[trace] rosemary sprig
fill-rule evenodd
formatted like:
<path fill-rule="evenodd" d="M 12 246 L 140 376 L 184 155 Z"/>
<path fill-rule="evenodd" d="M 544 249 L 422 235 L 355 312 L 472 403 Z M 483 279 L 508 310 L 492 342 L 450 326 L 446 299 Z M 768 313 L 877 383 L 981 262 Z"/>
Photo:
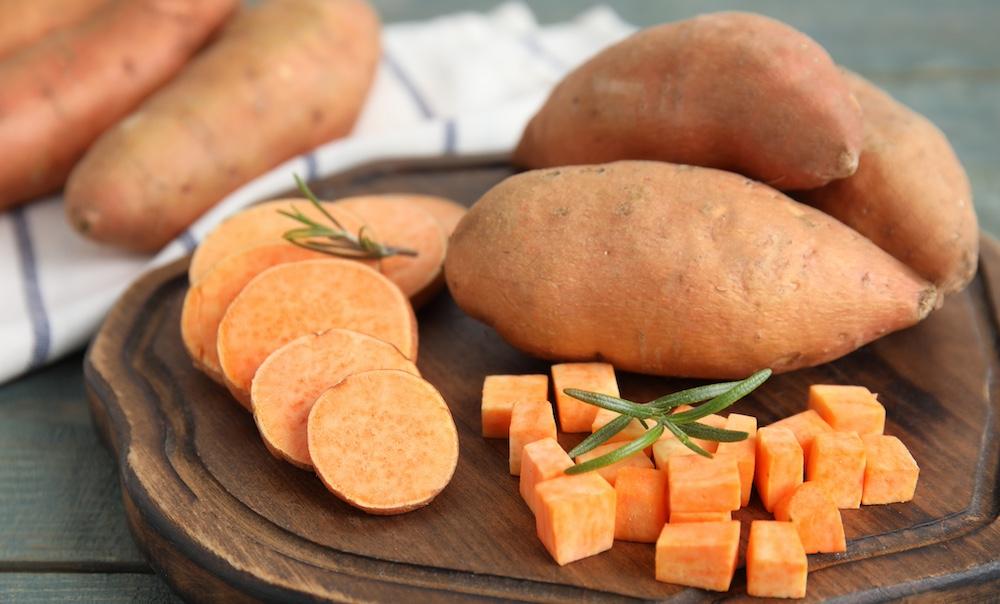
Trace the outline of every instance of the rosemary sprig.
<path fill-rule="evenodd" d="M 711 458 L 712 454 L 693 442 L 692 438 L 722 442 L 735 442 L 748 438 L 747 432 L 715 428 L 698 422 L 702 418 L 727 408 L 759 387 L 772 373 L 770 369 L 762 369 L 740 382 L 728 382 L 701 386 L 663 396 L 644 404 L 608 395 L 575 389 L 564 389 L 565 394 L 584 402 L 619 413 L 617 417 L 589 436 L 569 452 L 570 457 L 575 458 L 600 446 L 622 430 L 634 419 L 655 422 L 642 436 L 606 454 L 568 468 L 566 474 L 580 474 L 613 464 L 655 443 L 667 430 L 684 445 L 699 455 Z M 689 410 L 678 413 L 673 412 L 679 405 L 702 403 Z"/>
<path fill-rule="evenodd" d="M 362 226 L 356 235 L 349 232 L 331 213 L 326 210 L 308 186 L 298 175 L 294 175 L 298 189 L 331 225 L 325 225 L 309 217 L 293 205 L 290 210 L 278 210 L 279 213 L 306 226 L 288 230 L 283 234 L 283 238 L 293 244 L 306 249 L 341 257 L 356 259 L 379 259 L 397 255 L 408 256 L 417 256 L 417 251 L 407 248 L 382 244 L 369 235 L 367 226 Z"/>

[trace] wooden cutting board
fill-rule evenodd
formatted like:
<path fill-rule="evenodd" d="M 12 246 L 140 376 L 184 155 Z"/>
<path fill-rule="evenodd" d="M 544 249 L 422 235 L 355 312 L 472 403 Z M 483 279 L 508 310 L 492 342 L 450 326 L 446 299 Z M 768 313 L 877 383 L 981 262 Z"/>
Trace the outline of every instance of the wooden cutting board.
<path fill-rule="evenodd" d="M 533 518 L 517 494 L 517 480 L 507 474 L 507 442 L 480 437 L 479 397 L 484 375 L 499 373 L 546 373 L 549 365 L 511 349 L 491 329 L 465 316 L 445 292 L 420 311 L 420 371 L 445 395 L 459 428 L 461 456 L 453 482 L 428 508 L 396 517 L 367 516 L 338 501 L 314 476 L 271 457 L 259 439 L 252 418 L 222 389 L 193 369 L 180 340 L 178 321 L 186 283 L 186 259 L 147 274 L 120 299 L 87 354 L 85 373 L 96 424 L 118 458 L 123 494 L 133 534 L 152 564 L 181 595 L 193 601 L 377 600 L 403 602 L 502 598 L 533 601 L 620 601 L 624 598 L 714 602 L 721 595 L 654 582 L 652 545 L 616 543 L 613 551 L 559 568 L 534 535 Z M 887 337 L 831 364 L 776 377 L 733 409 L 758 416 L 762 425 L 804 409 L 809 383 L 862 384 L 879 393 L 888 410 L 887 432 L 903 438 L 922 469 L 914 502 L 843 511 L 849 545 L 846 554 L 810 556 L 809 598 L 841 597 L 852 602 L 882 601 L 915 594 L 928 601 L 1000 594 L 1000 525 L 998 521 L 997 304 L 1000 282 L 1000 246 L 985 237 L 979 275 L 972 285 L 914 328 Z M 513 170 L 500 159 L 450 159 L 378 163 L 313 184 L 321 196 L 330 198 L 360 193 L 409 191 L 449 196 L 468 204 Z M 694 383 L 624 374 L 619 377 L 624 397 L 644 400 Z M 727 598 L 745 599 L 745 577 L 740 571 Z M 756 500 L 736 516 L 743 520 L 764 517 Z"/>

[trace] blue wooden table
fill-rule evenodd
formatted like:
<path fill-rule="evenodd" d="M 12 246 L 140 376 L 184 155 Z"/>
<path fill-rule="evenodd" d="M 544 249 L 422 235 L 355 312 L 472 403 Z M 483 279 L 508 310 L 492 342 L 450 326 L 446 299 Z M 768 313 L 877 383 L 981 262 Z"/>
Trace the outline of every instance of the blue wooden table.
<path fill-rule="evenodd" d="M 89 416 L 82 381 L 80 353 L 0 388 L 0 602 L 168 602 L 176 599 L 145 562 L 128 534 L 112 457 L 99 443 Z M 988 233 L 1000 234 L 1000 30 L 1000 2 L 989 0 L 941 3 L 924 0 L 858 1 L 827 3 L 776 0 L 741 2 L 681 0 L 662 2 L 631 0 L 611 3 L 625 19 L 642 26 L 724 8 L 753 10 L 780 18 L 816 38 L 841 63 L 864 74 L 937 123 L 949 137 L 970 174 L 981 224 Z M 428 0 L 375 0 L 386 22 L 419 19 L 460 10 L 484 10 L 496 3 L 489 1 Z M 529 2 L 542 22 L 564 21 L 594 3 L 585 1 Z"/>

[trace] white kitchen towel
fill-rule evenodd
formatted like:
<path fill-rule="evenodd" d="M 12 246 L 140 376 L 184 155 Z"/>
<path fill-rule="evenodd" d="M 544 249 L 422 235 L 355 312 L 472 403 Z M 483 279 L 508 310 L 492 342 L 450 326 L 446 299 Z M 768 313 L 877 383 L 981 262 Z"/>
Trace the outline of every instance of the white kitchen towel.
<path fill-rule="evenodd" d="M 509 151 L 517 141 L 525 123 L 566 71 L 633 30 L 605 7 L 595 7 L 570 22 L 540 28 L 527 6 L 509 2 L 486 14 L 461 13 L 422 22 L 392 24 L 383 29 L 383 58 L 362 116 L 350 137 L 325 144 L 305 155 L 289 161 L 231 194 L 153 258 L 101 247 L 76 235 L 65 223 L 60 196 L 54 196 L 0 215 L 0 369 L 0 383 L 59 358 L 85 344 L 117 297 L 144 271 L 187 254 L 221 220 L 243 207 L 289 189 L 295 172 L 314 179 L 383 157 L 412 157 Z"/>

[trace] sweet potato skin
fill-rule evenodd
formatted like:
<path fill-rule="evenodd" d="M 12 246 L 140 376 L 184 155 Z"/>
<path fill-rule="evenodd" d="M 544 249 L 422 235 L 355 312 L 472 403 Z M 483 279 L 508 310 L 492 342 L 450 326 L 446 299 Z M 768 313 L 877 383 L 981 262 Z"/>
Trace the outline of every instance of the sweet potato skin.
<path fill-rule="evenodd" d="M 225 195 L 284 160 L 349 132 L 362 106 L 379 58 L 378 16 L 364 0 L 267 0 L 237 16 L 209 49 L 196 59 L 180 76 L 98 140 L 72 174 L 66 188 L 67 217 L 80 232 L 96 240 L 139 251 L 156 251 Z"/>
<path fill-rule="evenodd" d="M 945 294 L 964 289 L 977 270 L 979 233 L 969 180 L 960 162 L 944 134 L 928 119 L 907 107 L 861 76 L 848 72 L 845 77 L 864 114 L 865 138 L 857 172 L 851 177 L 833 182 L 822 188 L 801 193 L 802 199 L 850 226 L 937 286 Z"/>
<path fill-rule="evenodd" d="M 610 164 L 532 171 L 510 177 L 485 194 L 464 218 L 451 238 L 445 273 L 451 294 L 464 311 L 494 327 L 509 343 L 537 357 L 566 361 L 603 360 L 622 370 L 653 374 L 710 378 L 739 378 L 766 366 L 780 373 L 833 360 L 882 335 L 911 325 L 923 318 L 936 302 L 936 289 L 866 239 L 819 211 L 794 201 L 766 186 L 723 171 L 655 162 L 625 161 Z"/>
<path fill-rule="evenodd" d="M 814 188 L 855 172 L 862 140 L 861 112 L 833 61 L 818 43 L 784 23 L 759 15 L 727 11 L 648 28 L 607 49 L 565 77 L 527 127 L 513 157 L 516 164 L 534 168 L 606 162 L 622 159 L 651 159 L 725 169 L 745 174 L 783 190 Z"/>
<path fill-rule="evenodd" d="M 0 0 L 0 57 L 13 53 L 33 43 L 51 32 L 80 22 L 109 0 L 32 0 L 28 3 L 24 0 Z"/>

